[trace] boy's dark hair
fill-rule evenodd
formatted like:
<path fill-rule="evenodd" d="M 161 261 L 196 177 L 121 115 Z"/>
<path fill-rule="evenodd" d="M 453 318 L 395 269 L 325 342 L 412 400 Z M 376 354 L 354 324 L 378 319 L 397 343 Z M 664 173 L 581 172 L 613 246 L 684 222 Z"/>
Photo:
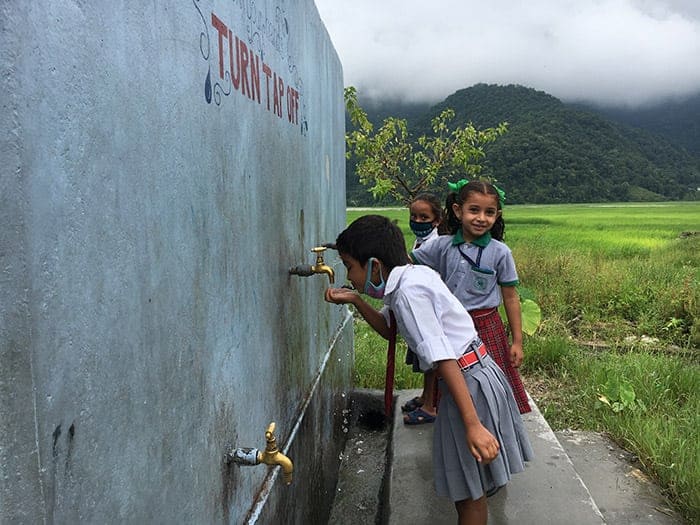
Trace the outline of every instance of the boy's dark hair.
<path fill-rule="evenodd" d="M 446 216 L 439 198 L 433 193 L 425 192 L 417 195 L 411 199 L 409 206 L 418 201 L 422 201 L 429 204 L 433 213 L 437 219 L 438 223 L 438 233 L 443 234 L 448 233 L 447 226 L 444 220 Z"/>
<path fill-rule="evenodd" d="M 381 261 L 389 271 L 396 266 L 406 265 L 410 262 L 406 251 L 404 237 L 399 227 L 386 217 L 378 215 L 364 215 L 354 221 L 337 237 L 336 246 L 339 253 L 349 255 L 363 265 L 372 257 Z"/>
<path fill-rule="evenodd" d="M 472 181 L 465 185 L 457 192 L 453 192 L 449 193 L 446 199 L 446 205 L 445 212 L 447 228 L 450 233 L 454 235 L 462 227 L 461 223 L 452 210 L 452 205 L 457 204 L 461 206 L 468 197 L 470 193 L 480 193 L 484 195 L 493 195 L 496 200 L 498 210 L 502 211 L 502 207 L 499 194 L 495 187 L 489 182 L 477 180 L 478 181 Z M 496 220 L 490 231 L 491 237 L 499 241 L 503 241 L 505 230 L 505 225 L 502 212 Z"/>

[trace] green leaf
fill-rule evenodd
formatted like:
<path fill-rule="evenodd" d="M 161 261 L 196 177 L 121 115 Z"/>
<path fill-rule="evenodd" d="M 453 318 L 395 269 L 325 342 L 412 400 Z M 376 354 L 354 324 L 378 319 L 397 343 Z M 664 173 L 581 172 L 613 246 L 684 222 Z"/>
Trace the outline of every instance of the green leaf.
<path fill-rule="evenodd" d="M 630 406 L 634 403 L 636 396 L 633 388 L 631 384 L 625 382 L 620 385 L 619 394 L 621 402 L 626 406 Z"/>
<path fill-rule="evenodd" d="M 536 331 L 541 321 L 542 316 L 540 307 L 537 303 L 530 299 L 526 299 L 521 302 L 522 330 L 525 334 L 532 336 Z"/>

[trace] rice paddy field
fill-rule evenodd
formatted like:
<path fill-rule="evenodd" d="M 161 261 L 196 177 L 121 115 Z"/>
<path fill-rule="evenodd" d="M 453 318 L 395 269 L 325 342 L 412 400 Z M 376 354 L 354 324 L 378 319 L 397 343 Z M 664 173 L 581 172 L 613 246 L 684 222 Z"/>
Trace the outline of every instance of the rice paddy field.
<path fill-rule="evenodd" d="M 602 431 L 639 457 L 645 472 L 655 478 L 664 489 L 669 501 L 692 523 L 700 522 L 700 319 L 700 203 L 694 202 L 555 205 L 512 205 L 503 209 L 506 226 L 505 241 L 513 251 L 521 283 L 521 294 L 537 301 L 543 316 L 535 334 L 525 337 L 525 361 L 521 370 L 528 389 L 553 429 L 573 428 Z M 355 320 L 356 386 L 382 388 L 386 344 L 360 319 Z M 348 223 L 363 214 L 378 213 L 397 221 L 410 248 L 414 238 L 408 226 L 408 210 L 398 208 L 347 209 Z M 422 376 L 399 364 L 396 371 L 396 388 L 421 388 Z M 400 347 L 397 362 L 404 355 Z"/>

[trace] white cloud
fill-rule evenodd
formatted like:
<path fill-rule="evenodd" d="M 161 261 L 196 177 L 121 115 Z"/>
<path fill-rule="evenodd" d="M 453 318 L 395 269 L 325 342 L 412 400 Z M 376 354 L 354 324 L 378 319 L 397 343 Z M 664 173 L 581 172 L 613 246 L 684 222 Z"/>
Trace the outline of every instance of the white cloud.
<path fill-rule="evenodd" d="M 545 91 L 566 101 L 580 100 L 613 105 L 638 105 L 662 98 L 679 97 L 700 91 L 700 2 L 693 0 L 532 0 L 517 3 L 510 0 L 475 1 L 471 0 L 435 0 L 431 3 L 407 0 L 354 0 L 350 2 L 335 0 L 315 0 L 343 64 L 346 85 L 355 85 L 364 96 L 400 97 L 406 100 L 438 101 L 457 90 L 478 83 L 519 84 Z"/>

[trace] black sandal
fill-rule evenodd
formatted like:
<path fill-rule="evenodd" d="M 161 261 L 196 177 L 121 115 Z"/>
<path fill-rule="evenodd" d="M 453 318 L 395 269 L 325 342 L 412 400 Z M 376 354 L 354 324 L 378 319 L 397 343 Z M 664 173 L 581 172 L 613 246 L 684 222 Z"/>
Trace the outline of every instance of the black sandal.
<path fill-rule="evenodd" d="M 419 397 L 414 397 L 414 398 L 405 403 L 401 408 L 402 412 L 412 412 L 417 409 L 422 407 L 423 403 Z"/>

